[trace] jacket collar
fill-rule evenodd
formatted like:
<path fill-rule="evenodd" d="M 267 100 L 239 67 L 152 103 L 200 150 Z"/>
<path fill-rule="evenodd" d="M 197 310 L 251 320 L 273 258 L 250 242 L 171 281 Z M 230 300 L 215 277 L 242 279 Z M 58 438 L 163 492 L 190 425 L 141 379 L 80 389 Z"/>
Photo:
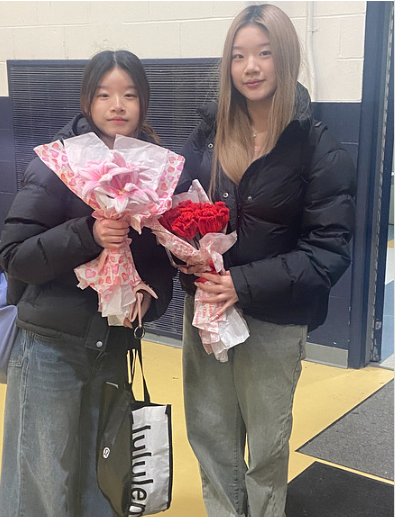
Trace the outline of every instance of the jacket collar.
<path fill-rule="evenodd" d="M 85 134 L 93 130 L 91 128 L 86 118 L 80 113 L 70 121 L 59 131 L 57 133 L 54 138 L 55 140 L 60 139 L 62 140 Z"/>
<path fill-rule="evenodd" d="M 212 101 L 207 103 L 198 109 L 197 111 L 201 117 L 207 124 L 210 127 L 215 128 L 216 126 L 217 117 L 218 109 L 218 104 L 216 101 Z"/>

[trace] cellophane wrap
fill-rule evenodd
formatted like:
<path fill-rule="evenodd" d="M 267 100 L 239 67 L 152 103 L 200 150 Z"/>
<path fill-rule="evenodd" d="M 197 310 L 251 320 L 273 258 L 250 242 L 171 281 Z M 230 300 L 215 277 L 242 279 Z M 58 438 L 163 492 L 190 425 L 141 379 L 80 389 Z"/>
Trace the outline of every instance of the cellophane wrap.
<path fill-rule="evenodd" d="M 205 300 L 211 295 L 200 289 L 196 289 L 194 304 L 194 317 L 191 325 L 197 327 L 204 347 L 208 354 L 214 353 L 215 357 L 222 362 L 228 361 L 228 350 L 233 347 L 244 342 L 249 336 L 248 326 L 240 311 L 234 306 L 230 307 L 218 318 L 213 317 L 222 306 L 222 303 L 210 303 Z M 145 226 L 148 226 L 157 237 L 159 243 L 163 245 L 170 253 L 188 265 L 206 265 L 208 272 L 212 271 L 211 263 L 218 274 L 225 273 L 222 255 L 235 244 L 237 236 L 235 231 L 229 234 L 219 233 L 208 233 L 198 241 L 198 247 L 169 231 L 155 217 L 146 221 Z M 208 197 L 198 180 L 194 180 L 188 192 L 173 196 L 173 207 L 183 201 L 190 200 L 195 203 L 199 202 L 206 203 L 210 202 Z"/>
<path fill-rule="evenodd" d="M 109 149 L 95 133 L 88 133 L 83 135 L 38 146 L 34 150 L 39 157 L 65 184 L 69 189 L 91 207 L 94 211 L 92 215 L 96 218 L 125 219 L 139 234 L 148 219 L 161 215 L 172 206 L 172 196 L 183 168 L 184 158 L 162 147 L 133 138 L 116 135 L 113 149 Z M 81 289 L 90 287 L 98 292 L 99 310 L 111 325 L 123 325 L 125 319 L 133 321 L 137 314 L 137 291 L 146 289 L 155 299 L 157 296 L 152 288 L 143 282 L 136 269 L 130 248 L 127 244 L 119 251 L 105 250 L 95 259 L 74 269 Z"/>

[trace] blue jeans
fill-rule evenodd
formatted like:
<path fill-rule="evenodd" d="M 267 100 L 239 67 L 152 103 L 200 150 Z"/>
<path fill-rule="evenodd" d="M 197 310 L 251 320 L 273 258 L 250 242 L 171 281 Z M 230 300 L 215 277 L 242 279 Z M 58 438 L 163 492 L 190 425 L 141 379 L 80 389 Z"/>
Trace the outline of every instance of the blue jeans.
<path fill-rule="evenodd" d="M 71 337 L 48 338 L 25 330 L 19 330 L 8 368 L 2 467 L 0 491 L 0 517 L 113 517 L 114 513 L 98 487 L 96 477 L 96 443 L 101 388 L 104 381 L 117 382 L 121 369 L 125 367 L 125 356 L 121 353 L 103 353 L 87 350 Z"/>
<path fill-rule="evenodd" d="M 304 354 L 307 326 L 277 325 L 245 317 L 251 334 L 247 341 L 228 350 L 228 362 L 222 363 L 205 352 L 196 328 L 191 325 L 193 313 L 193 297 L 187 296 L 185 302 L 183 346 L 184 394 L 188 438 L 200 465 L 205 506 L 209 517 L 284 517 L 287 483 L 289 448 L 289 442 L 292 426 L 292 408 L 294 392 L 301 372 L 301 360 Z M 246 439 L 248 451 L 248 465 L 245 460 Z"/>

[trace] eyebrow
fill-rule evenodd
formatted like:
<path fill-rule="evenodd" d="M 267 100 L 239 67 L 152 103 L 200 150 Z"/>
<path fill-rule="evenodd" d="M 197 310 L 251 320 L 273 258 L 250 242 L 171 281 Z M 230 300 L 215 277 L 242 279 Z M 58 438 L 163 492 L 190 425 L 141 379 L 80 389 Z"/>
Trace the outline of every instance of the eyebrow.
<path fill-rule="evenodd" d="M 270 46 L 270 42 L 265 42 L 263 43 L 262 43 L 256 46 L 259 47 Z M 232 46 L 232 49 L 241 49 L 245 47 L 239 46 Z"/>
<path fill-rule="evenodd" d="M 97 90 L 100 89 L 106 89 L 109 87 L 102 85 L 98 85 L 96 88 Z M 137 87 L 133 85 L 129 85 L 128 87 L 127 85 L 127 89 L 132 89 L 137 90 Z"/>

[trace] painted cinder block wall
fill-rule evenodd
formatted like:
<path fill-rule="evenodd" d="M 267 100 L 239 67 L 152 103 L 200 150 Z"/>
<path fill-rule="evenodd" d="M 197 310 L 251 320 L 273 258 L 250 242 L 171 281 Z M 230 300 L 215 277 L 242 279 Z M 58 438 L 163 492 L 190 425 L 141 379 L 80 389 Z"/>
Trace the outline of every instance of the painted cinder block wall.
<path fill-rule="evenodd" d="M 14 2 L 0 1 L 0 96 L 8 96 L 6 61 L 18 59 L 87 59 L 100 50 L 110 48 L 127 48 L 143 59 L 214 57 L 221 56 L 224 39 L 232 18 L 247 5 L 260 2 L 222 1 L 64 1 Z M 273 3 L 283 9 L 291 18 L 299 34 L 306 56 L 307 14 L 312 4 L 313 10 L 313 57 L 317 86 L 317 101 L 359 102 L 361 98 L 361 87 L 363 60 L 366 1 L 282 1 Z M 308 85 L 305 66 L 302 78 L 304 84 Z"/>

